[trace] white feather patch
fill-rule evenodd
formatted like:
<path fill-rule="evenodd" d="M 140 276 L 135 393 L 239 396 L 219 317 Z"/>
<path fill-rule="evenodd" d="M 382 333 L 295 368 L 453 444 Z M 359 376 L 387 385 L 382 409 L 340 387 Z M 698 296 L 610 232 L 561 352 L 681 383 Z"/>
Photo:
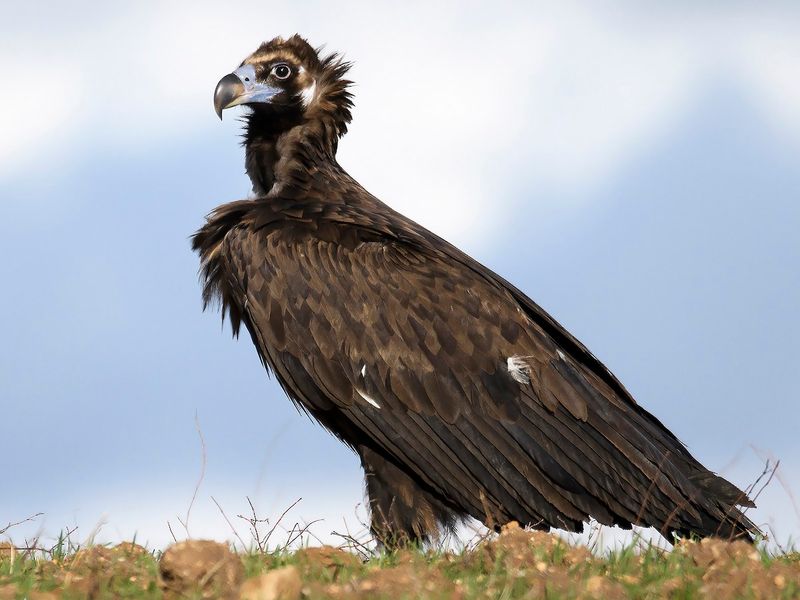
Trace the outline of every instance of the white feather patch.
<path fill-rule="evenodd" d="M 316 82 L 314 81 L 311 85 L 303 89 L 301 93 L 301 99 L 304 107 L 308 107 L 313 100 L 316 92 Z"/>
<path fill-rule="evenodd" d="M 559 349 L 557 349 L 557 353 L 560 359 L 561 358 L 562 360 L 566 360 L 566 355 Z"/>
<path fill-rule="evenodd" d="M 516 355 L 507 358 L 507 369 L 512 378 L 521 384 L 530 384 L 530 367 L 523 357 Z"/>
<path fill-rule="evenodd" d="M 358 389 L 356 387 L 356 392 L 367 402 L 379 410 L 381 407 L 376 401 Z"/>

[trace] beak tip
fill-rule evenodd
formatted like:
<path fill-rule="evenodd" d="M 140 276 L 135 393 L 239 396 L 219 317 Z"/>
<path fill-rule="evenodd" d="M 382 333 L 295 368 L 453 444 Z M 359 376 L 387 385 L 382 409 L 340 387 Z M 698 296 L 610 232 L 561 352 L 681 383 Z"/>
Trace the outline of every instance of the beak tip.
<path fill-rule="evenodd" d="M 218 117 L 222 120 L 222 113 L 224 109 L 235 104 L 237 99 L 241 97 L 245 91 L 244 85 L 239 77 L 235 74 L 231 73 L 222 78 L 219 82 L 214 93 L 214 108 Z"/>

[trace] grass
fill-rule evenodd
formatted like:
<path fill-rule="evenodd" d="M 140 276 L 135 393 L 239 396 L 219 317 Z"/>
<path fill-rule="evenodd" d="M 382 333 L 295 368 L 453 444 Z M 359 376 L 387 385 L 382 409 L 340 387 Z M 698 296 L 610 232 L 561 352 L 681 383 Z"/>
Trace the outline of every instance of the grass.
<path fill-rule="evenodd" d="M 778 599 L 800 598 L 800 553 L 789 547 L 770 552 L 764 543 L 757 545 L 713 539 L 679 542 L 672 550 L 639 537 L 612 550 L 603 550 L 602 528 L 592 528 L 585 543 L 542 532 L 524 530 L 512 523 L 498 535 L 480 535 L 456 550 L 448 542 L 435 549 L 414 548 L 388 553 L 375 553 L 373 544 L 358 535 L 333 533 L 343 541 L 342 547 L 309 547 L 311 523 L 284 528 L 281 521 L 300 499 L 289 506 L 274 522 L 260 518 L 248 497 L 249 514 L 235 516 L 247 525 L 251 543 L 246 543 L 216 500 L 212 498 L 237 541 L 238 552 L 226 544 L 204 541 L 177 542 L 162 552 L 129 542 L 113 546 L 77 544 L 72 540 L 75 529 L 64 531 L 49 548 L 34 540 L 19 549 L 0 541 L 0 600 L 111 599 L 160 599 L 221 598 L 232 600 L 298 600 L 302 598 L 365 599 L 480 599 L 565 598 Z M 185 517 L 178 520 L 189 537 L 189 517 L 205 469 L 205 450 L 203 444 L 203 469 Z M 40 513 L 0 528 L 0 536 L 17 526 L 37 518 Z M 280 526 L 287 540 L 276 547 L 271 540 Z M 756 484 L 771 472 L 768 464 Z M 362 532 L 369 528 L 360 521 Z"/>
<path fill-rule="evenodd" d="M 0 548 L 0 599 L 109 598 L 153 599 L 168 598 L 239 598 L 239 583 L 251 579 L 251 589 L 283 589 L 283 598 L 505 598 L 800 598 L 800 552 L 774 554 L 741 542 L 730 543 L 719 540 L 681 543 L 671 551 L 641 543 L 624 546 L 597 556 L 584 545 L 575 545 L 551 534 L 527 531 L 511 526 L 498 536 L 492 536 L 461 551 L 412 549 L 363 557 L 351 545 L 350 551 L 328 547 L 271 550 L 254 547 L 248 552 L 231 553 L 227 546 L 211 542 L 182 542 L 161 553 L 128 542 L 114 547 L 96 546 L 76 549 L 65 535 L 53 548 L 28 552 Z M 271 572 L 267 579 L 252 579 Z"/>

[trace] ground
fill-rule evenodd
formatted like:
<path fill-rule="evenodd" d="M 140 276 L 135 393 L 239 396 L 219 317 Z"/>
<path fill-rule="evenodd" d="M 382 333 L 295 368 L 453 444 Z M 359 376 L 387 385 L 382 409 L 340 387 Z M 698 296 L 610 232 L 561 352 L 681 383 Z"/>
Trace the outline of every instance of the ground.
<path fill-rule="evenodd" d="M 111 547 L 93 546 L 66 553 L 57 547 L 45 556 L 11 548 L 10 544 L 0 545 L 0 600 L 23 598 L 33 600 L 122 598 L 139 599 L 215 598 L 235 600 L 261 600 L 409 598 L 454 599 L 489 598 L 716 598 L 800 598 L 800 552 L 770 553 L 746 543 L 711 540 L 680 542 L 671 552 L 648 545 L 632 545 L 597 557 L 584 546 L 571 544 L 552 534 L 524 530 L 512 524 L 497 536 L 493 536 L 462 552 L 407 550 L 367 557 L 357 552 L 326 546 L 294 550 L 234 552 L 224 543 L 194 540 L 176 543 L 160 554 L 130 542 Z"/>

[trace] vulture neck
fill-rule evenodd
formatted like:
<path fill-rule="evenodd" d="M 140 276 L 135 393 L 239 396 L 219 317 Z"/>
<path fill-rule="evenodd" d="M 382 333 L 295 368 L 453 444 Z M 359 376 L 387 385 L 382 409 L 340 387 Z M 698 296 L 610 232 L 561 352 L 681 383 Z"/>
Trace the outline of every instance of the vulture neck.
<path fill-rule="evenodd" d="M 306 121 L 288 128 L 274 117 L 270 119 L 255 113 L 248 117 L 248 123 L 245 135 L 246 157 L 246 171 L 252 182 L 254 194 L 258 196 L 273 195 L 282 195 L 295 188 L 307 190 L 312 186 L 310 181 L 318 172 L 343 172 L 335 158 L 338 141 L 335 125 L 332 120 L 321 118 Z"/>

